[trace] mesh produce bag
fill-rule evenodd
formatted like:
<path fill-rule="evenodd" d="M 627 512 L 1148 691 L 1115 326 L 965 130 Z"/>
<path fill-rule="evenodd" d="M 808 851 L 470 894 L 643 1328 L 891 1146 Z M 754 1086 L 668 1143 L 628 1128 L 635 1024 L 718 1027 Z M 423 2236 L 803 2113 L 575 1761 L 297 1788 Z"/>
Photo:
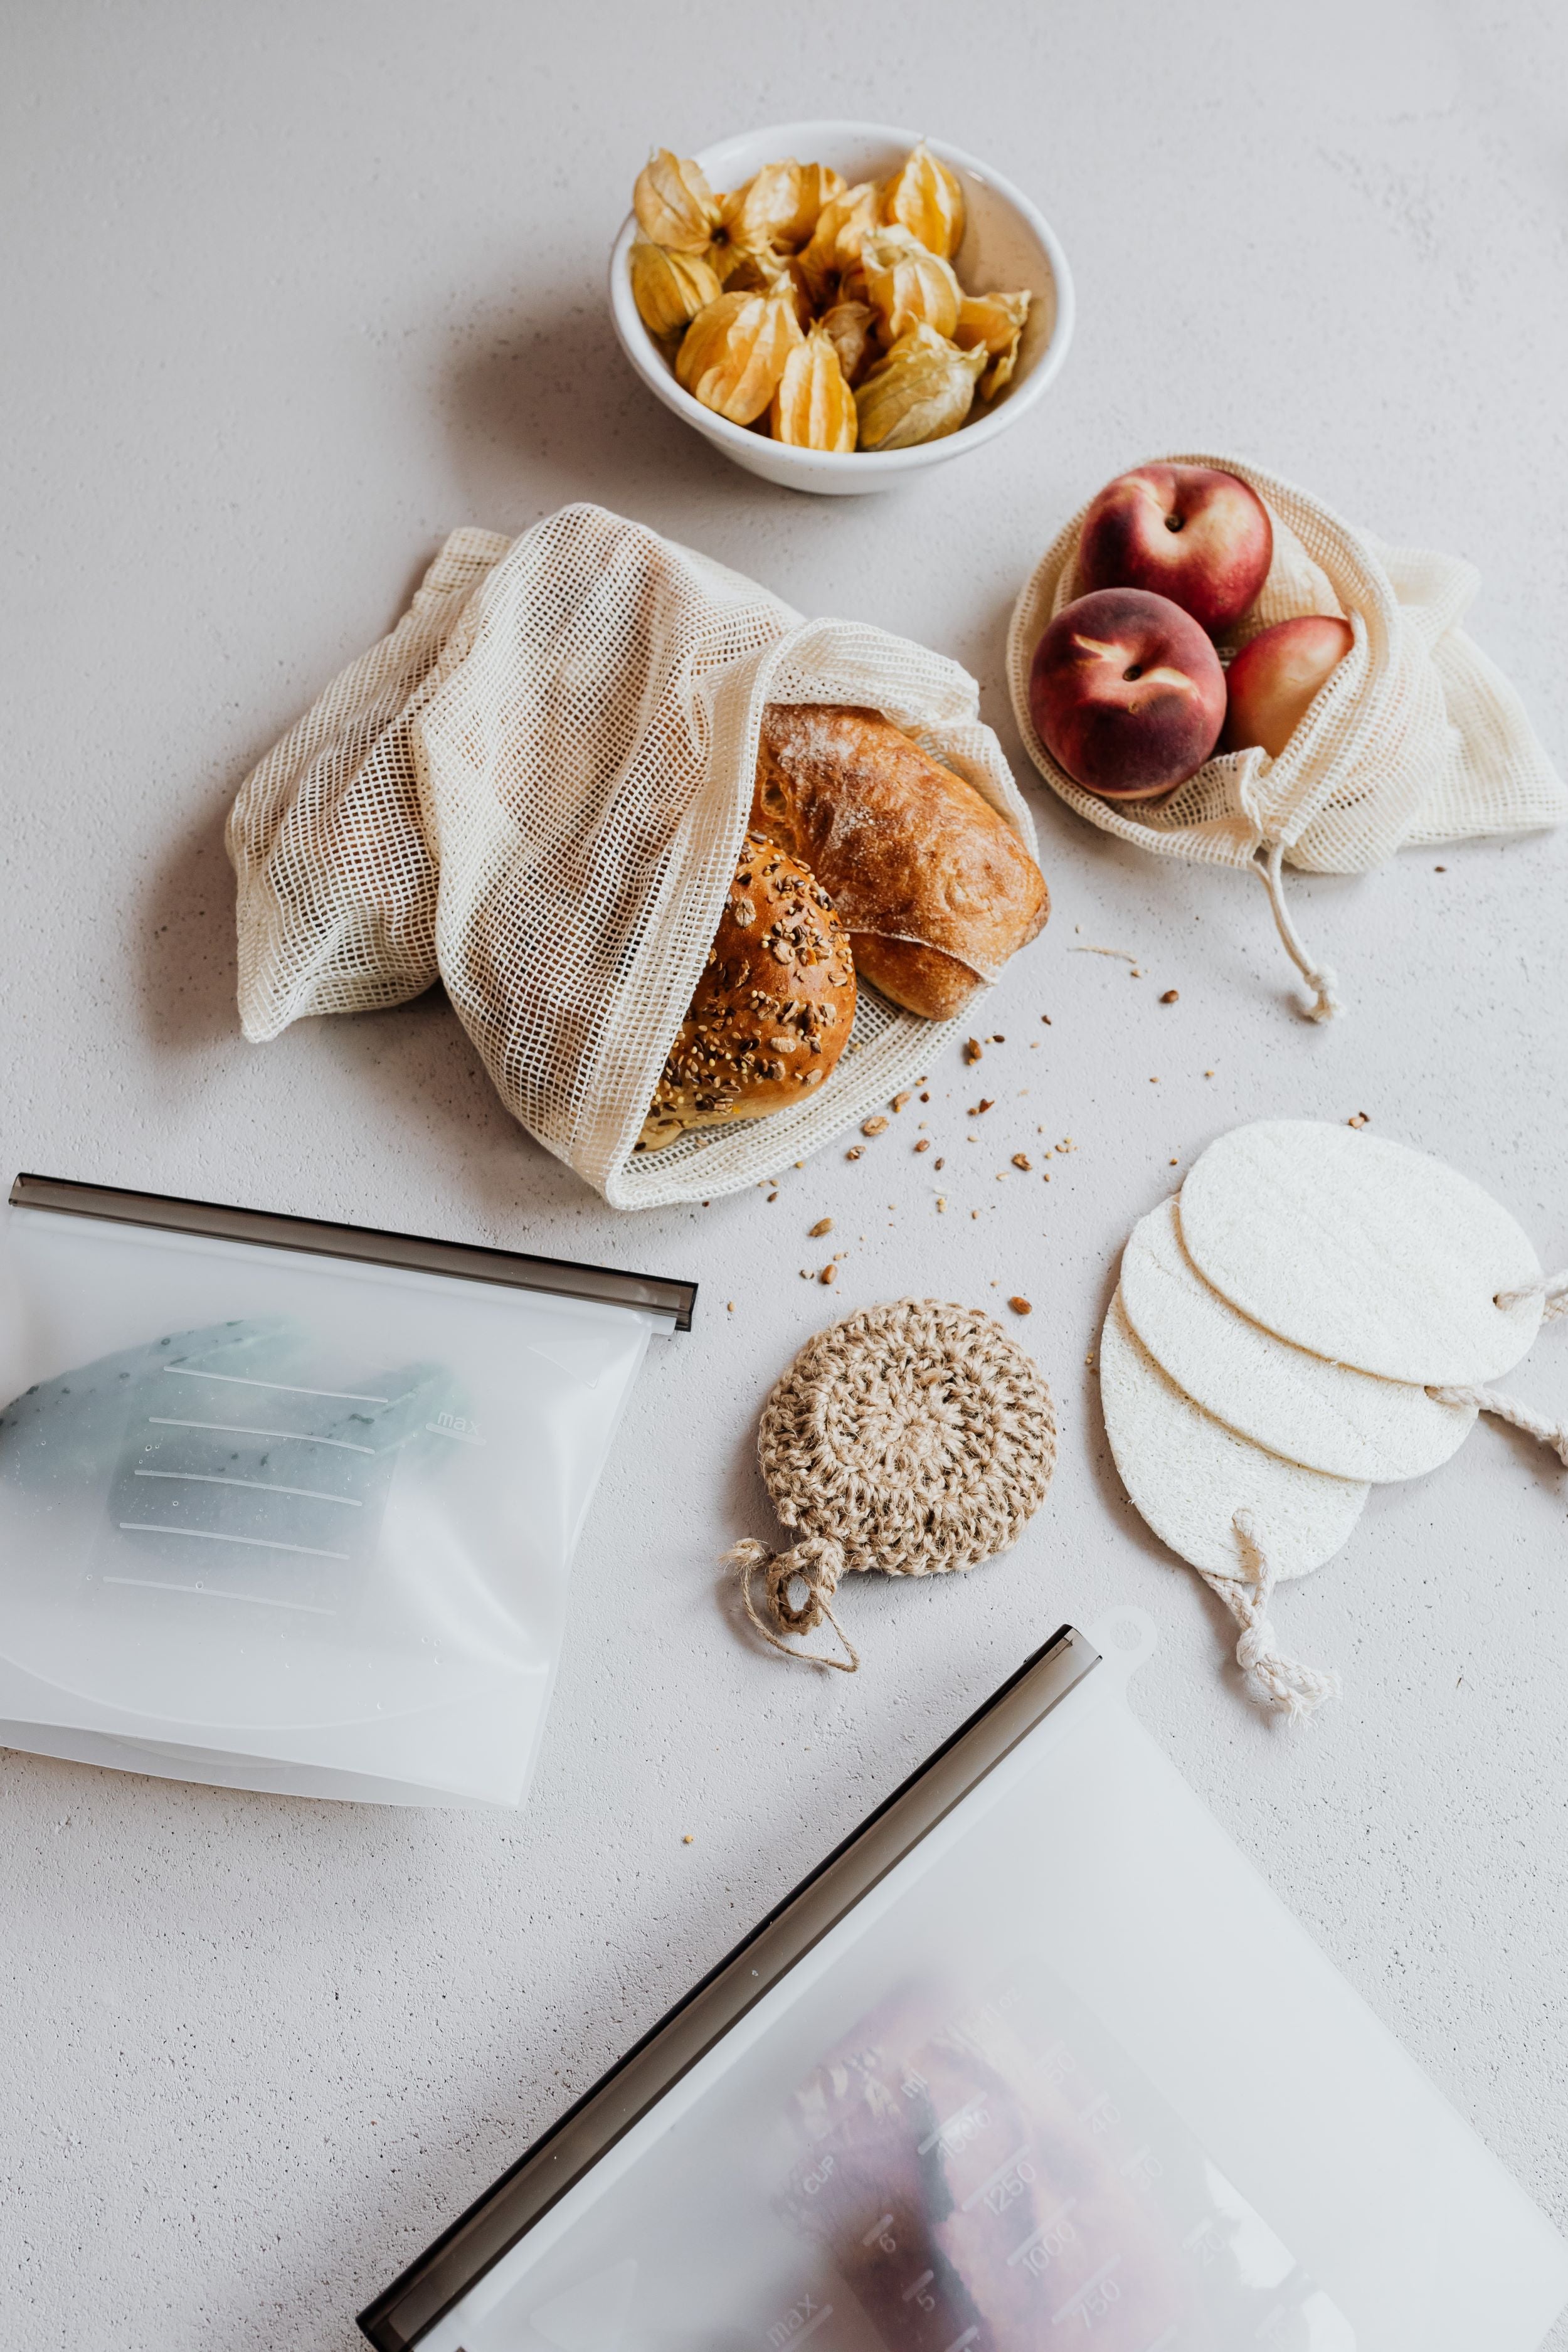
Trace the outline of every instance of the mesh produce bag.
<path fill-rule="evenodd" d="M 1274 532 L 1273 565 L 1256 605 L 1219 647 L 1225 658 L 1268 625 L 1315 612 L 1348 619 L 1355 642 L 1277 760 L 1258 749 L 1216 755 L 1162 803 L 1115 805 L 1083 790 L 1051 757 L 1030 717 L 1027 682 L 1035 648 L 1048 621 L 1076 596 L 1079 539 L 1088 503 L 1056 538 L 1017 599 L 1008 641 L 1008 678 L 1016 720 L 1037 768 L 1069 806 L 1096 824 L 1159 855 L 1256 870 L 1267 886 L 1281 940 L 1312 991 L 1309 1017 L 1321 1020 L 1338 1010 L 1333 975 L 1306 953 L 1283 900 L 1281 865 L 1330 874 L 1368 871 L 1402 846 L 1544 828 L 1568 816 L 1568 794 L 1534 735 L 1515 689 L 1459 625 L 1480 584 L 1470 563 L 1435 551 L 1394 548 L 1346 524 L 1312 497 L 1251 465 L 1205 453 L 1144 461 L 1219 467 L 1249 483 L 1268 507 Z"/>
<path fill-rule="evenodd" d="M 761 716 L 770 701 L 871 706 L 971 783 L 1035 849 L 1032 824 L 994 734 L 978 721 L 978 688 L 959 666 L 871 626 L 808 621 L 740 575 L 597 507 L 573 505 L 511 542 L 471 529 L 449 538 L 398 628 L 342 674 L 241 786 L 226 835 L 238 881 L 239 1003 L 246 1036 L 267 1041 L 303 1014 L 385 1007 L 416 996 L 439 977 L 513 1116 L 617 1207 L 652 1206 L 740 1190 L 816 1148 L 924 1070 L 954 1027 L 901 1013 L 863 987 L 849 1049 L 810 1100 L 763 1118 L 688 1133 L 658 1152 L 634 1153 L 650 1098 L 716 929 L 751 810 Z"/>

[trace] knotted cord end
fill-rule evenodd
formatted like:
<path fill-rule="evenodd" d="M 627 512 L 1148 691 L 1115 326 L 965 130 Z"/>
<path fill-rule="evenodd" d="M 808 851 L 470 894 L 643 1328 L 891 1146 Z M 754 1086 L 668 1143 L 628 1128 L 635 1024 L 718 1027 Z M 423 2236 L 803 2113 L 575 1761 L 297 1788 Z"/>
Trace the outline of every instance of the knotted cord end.
<path fill-rule="evenodd" d="M 1321 1024 L 1338 1015 L 1343 1008 L 1338 993 L 1337 976 L 1331 968 L 1313 964 L 1301 940 L 1285 903 L 1282 876 L 1283 845 L 1276 842 L 1267 851 L 1262 863 L 1255 866 L 1268 895 L 1276 926 L 1284 947 L 1312 993 L 1310 1003 L 1301 1008 L 1305 1018 Z"/>
<path fill-rule="evenodd" d="M 721 1556 L 721 1564 L 739 1569 L 743 1606 L 754 1630 L 786 1657 L 851 1673 L 858 1671 L 858 1654 L 843 1631 L 830 1603 L 846 1568 L 843 1547 L 831 1538 L 808 1537 L 782 1555 L 757 1538 L 742 1538 Z M 809 1633 L 825 1621 L 831 1625 L 847 1655 L 801 1650 L 780 1637 L 783 1633 Z M 759 1571 L 763 1574 L 765 1605 L 778 1631 L 773 1631 L 759 1614 L 752 1594 L 752 1579 Z M 795 1598 L 795 1587 L 805 1587 L 802 1598 Z"/>
<path fill-rule="evenodd" d="M 1250 1509 L 1237 1510 L 1233 1521 L 1248 1574 L 1235 1576 L 1199 1570 L 1241 1626 L 1236 1654 L 1248 1696 L 1258 1705 L 1280 1713 L 1290 1722 L 1302 1721 L 1341 1691 L 1339 1675 L 1316 1669 L 1288 1658 L 1280 1650 L 1267 1611 L 1276 1580 Z"/>

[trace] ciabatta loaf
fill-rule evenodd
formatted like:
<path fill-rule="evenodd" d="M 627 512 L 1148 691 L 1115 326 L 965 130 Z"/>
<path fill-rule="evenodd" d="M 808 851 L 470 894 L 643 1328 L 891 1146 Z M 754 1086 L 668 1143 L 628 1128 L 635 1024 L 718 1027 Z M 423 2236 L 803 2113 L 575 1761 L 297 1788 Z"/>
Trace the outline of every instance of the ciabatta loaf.
<path fill-rule="evenodd" d="M 812 869 L 848 932 L 858 971 L 893 1003 L 925 1018 L 944 1019 L 960 1013 L 977 987 L 1043 928 L 1049 898 L 1040 871 L 1012 828 L 974 789 L 870 709 L 773 704 L 763 714 L 751 827 Z"/>

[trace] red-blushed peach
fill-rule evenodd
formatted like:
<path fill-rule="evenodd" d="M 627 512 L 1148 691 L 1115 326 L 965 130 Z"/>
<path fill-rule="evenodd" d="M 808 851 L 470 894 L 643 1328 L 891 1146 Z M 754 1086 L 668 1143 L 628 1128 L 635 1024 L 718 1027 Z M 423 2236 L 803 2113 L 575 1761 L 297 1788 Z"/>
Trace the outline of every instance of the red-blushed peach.
<path fill-rule="evenodd" d="M 1079 597 L 1055 617 L 1037 645 L 1030 675 L 1030 709 L 1039 733 L 1058 762 L 1086 790 L 1109 799 L 1131 802 L 1167 794 L 1194 772 L 1214 751 L 1226 710 L 1225 676 L 1211 641 L 1193 618 L 1169 599 L 1139 589 L 1111 588 Z"/>
<path fill-rule="evenodd" d="M 1085 592 L 1126 585 L 1165 596 L 1186 611 L 1210 635 L 1220 635 L 1250 608 L 1263 587 L 1272 560 L 1272 530 L 1268 511 L 1255 491 L 1236 475 L 1199 466 L 1154 464 L 1121 475 L 1102 488 L 1088 510 L 1079 537 L 1078 584 Z"/>
<path fill-rule="evenodd" d="M 1228 751 L 1260 746 L 1271 758 L 1278 758 L 1320 690 L 1353 644 L 1353 631 L 1345 620 L 1327 615 L 1306 615 L 1286 620 L 1261 632 L 1239 652 L 1227 672 L 1227 709 L 1222 741 Z"/>

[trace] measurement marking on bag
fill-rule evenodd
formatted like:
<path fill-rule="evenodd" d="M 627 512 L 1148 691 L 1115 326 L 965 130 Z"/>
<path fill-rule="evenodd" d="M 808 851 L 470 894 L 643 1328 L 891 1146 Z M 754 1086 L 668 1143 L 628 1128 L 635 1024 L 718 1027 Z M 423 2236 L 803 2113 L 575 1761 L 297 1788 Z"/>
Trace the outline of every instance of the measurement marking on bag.
<path fill-rule="evenodd" d="M 312 1490 L 271 1482 L 241 1478 L 217 1474 L 201 1474 L 137 1468 L 133 1474 L 136 1477 L 165 1480 L 182 1483 L 206 1483 L 319 1500 L 356 1508 L 363 1507 L 360 1498 Z"/>
<path fill-rule="evenodd" d="M 353 1442 L 314 1435 L 308 1433 L 220 1423 L 205 1421 L 149 1415 L 148 1425 L 200 1430 L 222 1434 L 262 1437 L 282 1442 L 296 1442 L 323 1445 L 373 1456 L 375 1448 Z"/>
<path fill-rule="evenodd" d="M 118 1522 L 121 1531 L 155 1533 L 195 1540 L 228 1543 L 303 1556 L 347 1562 L 352 1556 L 335 1551 L 213 1531 L 146 1523 Z"/>

